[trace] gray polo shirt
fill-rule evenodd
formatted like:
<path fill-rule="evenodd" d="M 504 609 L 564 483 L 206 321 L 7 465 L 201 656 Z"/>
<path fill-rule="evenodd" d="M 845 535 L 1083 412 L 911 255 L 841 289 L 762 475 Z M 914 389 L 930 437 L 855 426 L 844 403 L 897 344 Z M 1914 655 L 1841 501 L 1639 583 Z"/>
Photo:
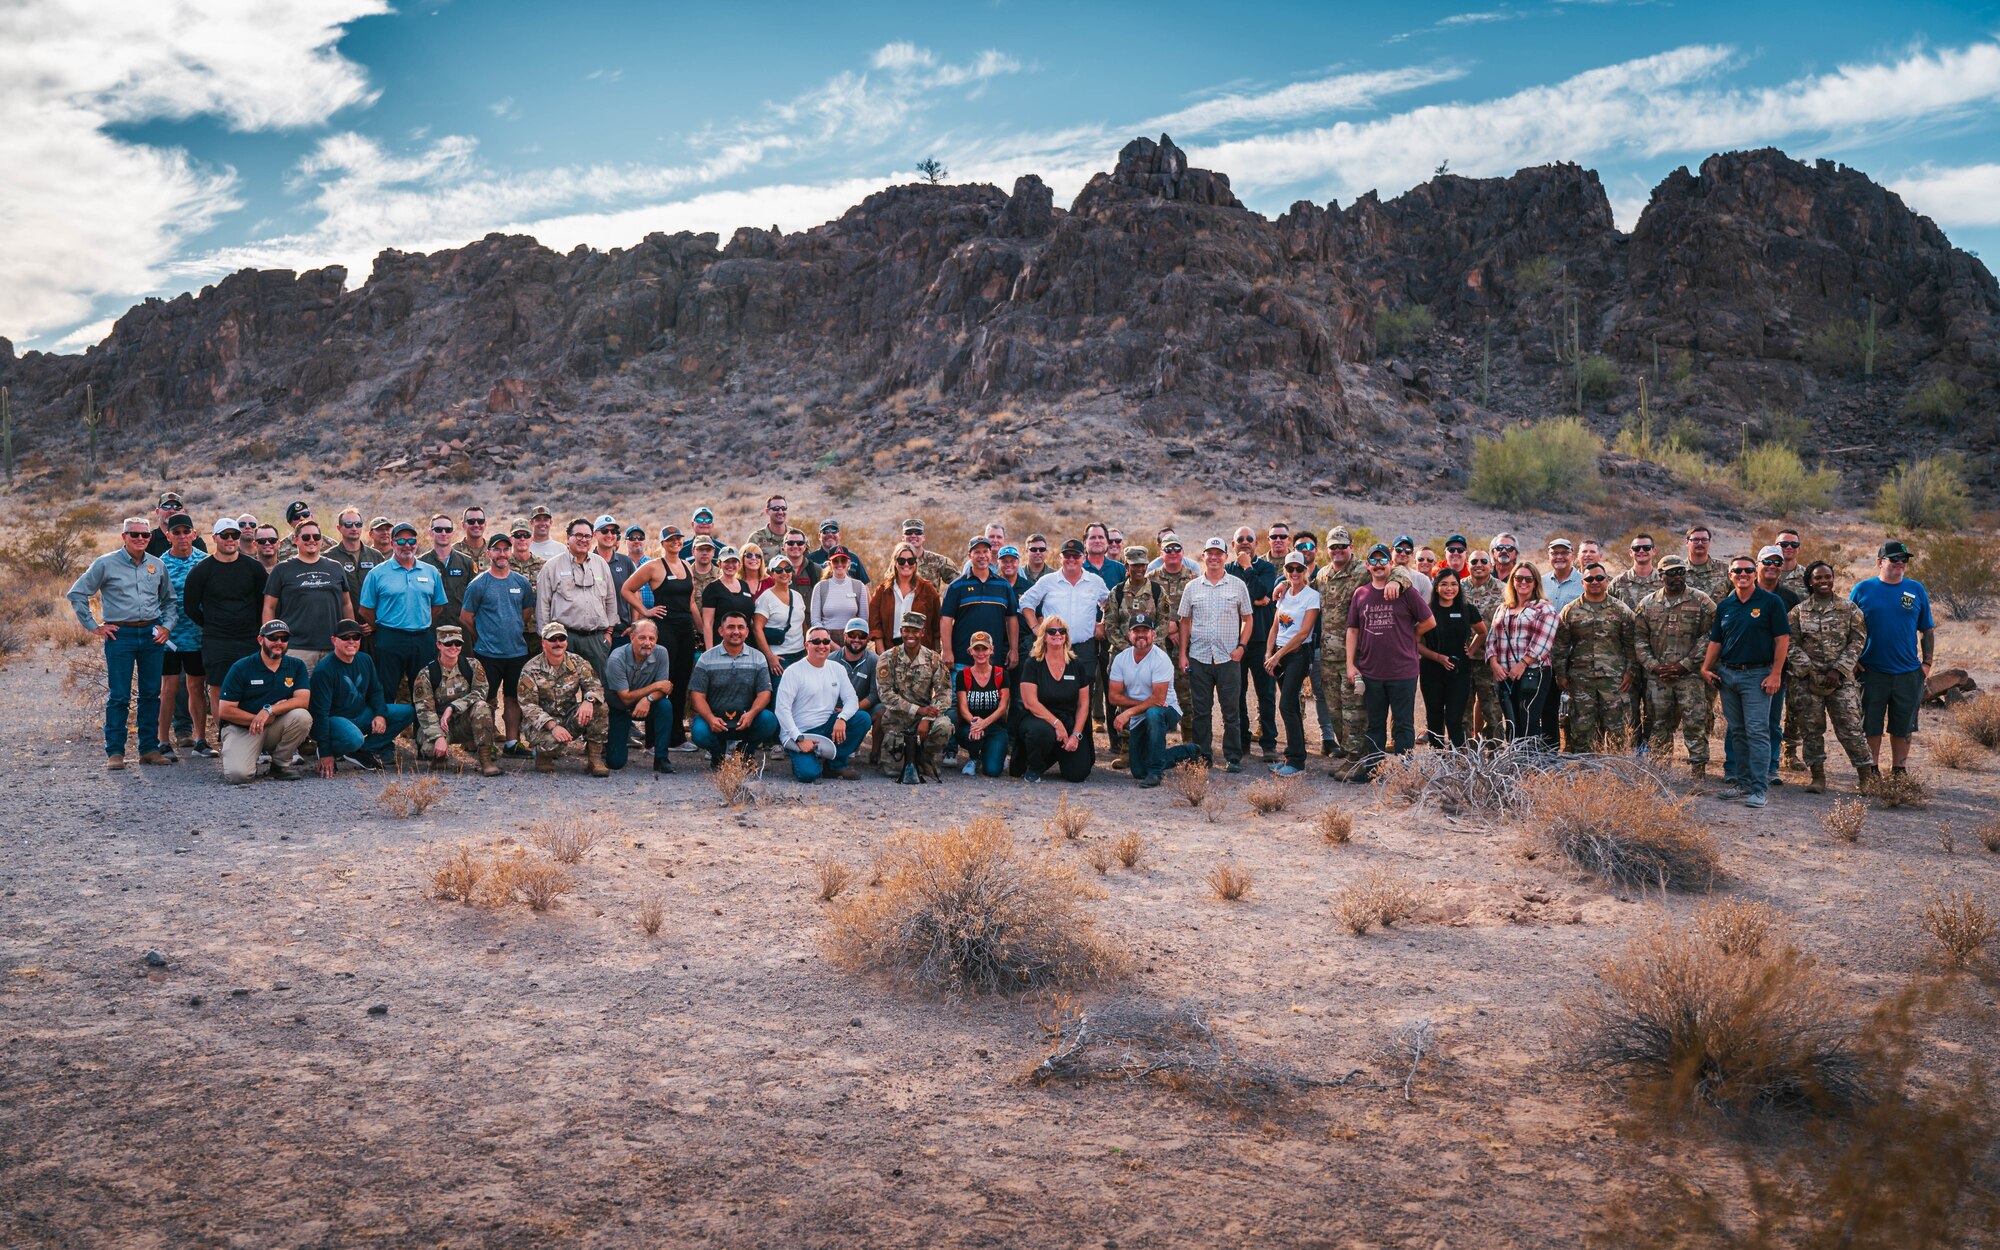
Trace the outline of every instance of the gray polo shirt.
<path fill-rule="evenodd" d="M 667 679 L 669 666 L 667 648 L 664 644 L 655 646 L 644 664 L 636 662 L 631 644 L 627 643 L 619 646 L 611 652 L 605 667 L 604 682 L 607 691 L 628 692 Z M 715 699 L 711 694 L 711 707 Z"/>
<path fill-rule="evenodd" d="M 771 689 L 769 664 L 761 653 L 747 645 L 740 654 L 731 657 L 720 644 L 703 652 L 694 668 L 689 687 L 690 693 L 704 693 L 712 711 L 718 713 L 746 711 L 757 694 Z"/>

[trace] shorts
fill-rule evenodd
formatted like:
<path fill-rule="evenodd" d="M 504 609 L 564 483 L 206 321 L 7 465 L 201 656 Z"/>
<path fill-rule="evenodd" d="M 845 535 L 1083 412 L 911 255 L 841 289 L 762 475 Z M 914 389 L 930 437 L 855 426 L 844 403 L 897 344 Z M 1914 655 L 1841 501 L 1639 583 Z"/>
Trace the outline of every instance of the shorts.
<path fill-rule="evenodd" d="M 201 650 L 202 673 L 215 675 L 215 685 L 219 687 L 231 667 L 240 660 L 259 653 L 256 641 L 247 639 L 240 641 L 205 637 Z"/>
<path fill-rule="evenodd" d="M 504 658 L 480 655 L 475 652 L 475 657 L 486 673 L 490 690 L 496 688 L 505 698 L 518 699 L 518 677 L 529 657 L 525 655 Z"/>
<path fill-rule="evenodd" d="M 202 653 L 198 651 L 184 652 L 169 650 L 163 654 L 162 677 L 170 677 L 184 675 L 191 677 L 202 678 L 207 676 Z"/>
<path fill-rule="evenodd" d="M 1914 736 L 1918 729 L 1918 710 L 1922 700 L 1925 683 L 1922 669 L 1905 673 L 1889 674 L 1868 670 L 1860 674 L 1864 736 L 1881 737 L 1886 726 L 1888 736 L 1906 738 Z"/>

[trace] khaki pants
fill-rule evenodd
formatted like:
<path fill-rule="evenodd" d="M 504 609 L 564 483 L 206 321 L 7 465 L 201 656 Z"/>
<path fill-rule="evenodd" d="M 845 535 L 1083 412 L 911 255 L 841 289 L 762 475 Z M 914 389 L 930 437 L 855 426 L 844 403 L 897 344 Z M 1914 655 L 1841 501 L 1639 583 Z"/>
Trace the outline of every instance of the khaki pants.
<path fill-rule="evenodd" d="M 246 783 L 256 778 L 258 754 L 267 752 L 276 763 L 287 764 L 312 730 L 312 714 L 304 709 L 295 709 L 271 718 L 262 734 L 252 733 L 247 727 L 235 724 L 224 724 L 221 736 L 221 755 L 224 780 L 232 784 Z"/>

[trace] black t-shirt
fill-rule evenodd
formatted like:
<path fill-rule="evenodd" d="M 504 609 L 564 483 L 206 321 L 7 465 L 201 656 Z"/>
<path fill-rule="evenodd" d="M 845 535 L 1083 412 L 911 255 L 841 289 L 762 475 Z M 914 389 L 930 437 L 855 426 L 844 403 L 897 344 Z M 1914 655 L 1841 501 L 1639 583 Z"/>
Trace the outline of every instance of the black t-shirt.
<path fill-rule="evenodd" d="M 1088 689 L 1081 679 L 1081 669 L 1073 656 L 1059 679 L 1051 675 L 1045 660 L 1031 658 L 1024 665 L 1021 681 L 1023 686 L 1032 685 L 1043 708 L 1060 720 L 1067 726 L 1073 726 L 1080 698 Z"/>
<path fill-rule="evenodd" d="M 1005 671 L 997 666 L 992 666 L 986 684 L 982 684 L 976 679 L 974 667 L 968 666 L 958 674 L 957 690 L 964 695 L 967 708 L 973 717 L 981 719 L 992 715 L 998 710 L 1001 696 L 1007 686 Z"/>
<path fill-rule="evenodd" d="M 331 559 L 321 558 L 309 563 L 294 558 L 281 561 L 271 572 L 263 594 L 277 600 L 277 617 L 288 625 L 293 635 L 293 645 L 301 649 L 324 651 L 331 649 L 332 632 L 344 615 L 343 606 L 348 587 L 346 569 Z"/>
<path fill-rule="evenodd" d="M 1427 649 L 1457 661 L 1465 658 L 1467 645 L 1472 635 L 1474 625 L 1482 619 L 1477 607 L 1462 595 L 1449 607 L 1432 604 L 1436 627 L 1422 639 Z"/>
<path fill-rule="evenodd" d="M 1782 583 L 1770 592 L 1778 596 L 1784 604 L 1787 614 L 1802 601 L 1801 597 L 1791 586 Z"/>
<path fill-rule="evenodd" d="M 607 560 L 617 601 L 617 611 L 621 624 L 629 625 L 632 619 L 632 610 L 629 602 L 624 599 L 622 591 L 627 581 L 637 569 L 637 562 L 621 550 Z"/>
<path fill-rule="evenodd" d="M 183 591 L 183 607 L 203 631 L 204 641 L 248 642 L 254 638 L 262 622 L 262 600 L 268 577 L 261 563 L 246 555 L 226 562 L 214 557 L 200 561 L 190 570 Z"/>
<path fill-rule="evenodd" d="M 726 616 L 733 613 L 740 614 L 746 622 L 754 625 L 755 595 L 749 583 L 739 578 L 742 591 L 730 591 L 719 578 L 705 588 L 701 597 L 701 606 L 705 611 L 713 608 L 718 640 L 721 623 Z"/>
<path fill-rule="evenodd" d="M 1257 556 L 1246 569 L 1233 560 L 1225 563 L 1225 572 L 1245 582 L 1253 605 L 1252 629 L 1245 655 L 1261 654 L 1275 617 L 1274 591 L 1279 577 L 1277 569 L 1267 560 Z"/>

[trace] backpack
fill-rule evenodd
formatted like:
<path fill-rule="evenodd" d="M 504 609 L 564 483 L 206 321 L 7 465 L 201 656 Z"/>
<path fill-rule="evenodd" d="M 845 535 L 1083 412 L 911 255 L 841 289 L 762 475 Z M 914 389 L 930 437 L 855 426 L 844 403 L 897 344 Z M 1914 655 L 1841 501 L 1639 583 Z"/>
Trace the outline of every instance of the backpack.
<path fill-rule="evenodd" d="M 442 699 L 441 694 L 443 672 L 440 661 L 434 659 L 426 666 L 426 671 L 433 685 L 433 696 L 434 710 L 441 712 L 448 701 Z M 475 684 L 471 658 L 462 651 L 456 665 L 457 670 L 470 687 Z M 481 668 L 483 673 L 484 667 L 482 663 Z"/>

